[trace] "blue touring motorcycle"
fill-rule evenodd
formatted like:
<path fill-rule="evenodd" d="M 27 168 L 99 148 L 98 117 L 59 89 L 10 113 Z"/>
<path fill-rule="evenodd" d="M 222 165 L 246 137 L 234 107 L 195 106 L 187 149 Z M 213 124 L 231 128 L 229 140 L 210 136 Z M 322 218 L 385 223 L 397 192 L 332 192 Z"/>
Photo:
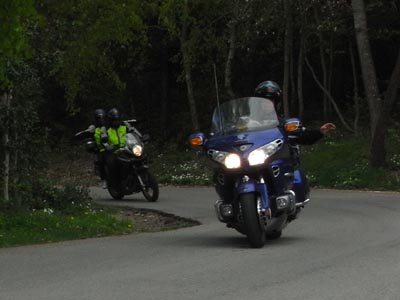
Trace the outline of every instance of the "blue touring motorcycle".
<path fill-rule="evenodd" d="M 298 160 L 298 147 L 294 141 L 301 132 L 302 127 L 299 119 L 295 118 L 286 119 L 280 124 L 272 101 L 264 98 L 251 97 L 231 100 L 222 104 L 215 109 L 213 114 L 211 132 L 208 136 L 203 133 L 195 133 L 190 136 L 190 143 L 193 149 L 202 150 L 213 164 L 216 188 L 221 199 L 216 201 L 215 206 L 218 219 L 229 227 L 247 236 L 251 246 L 255 248 L 263 247 L 267 239 L 274 239 L 279 238 L 287 224 L 295 219 L 300 211 L 309 201 L 309 192 L 305 175 L 297 168 Z"/>

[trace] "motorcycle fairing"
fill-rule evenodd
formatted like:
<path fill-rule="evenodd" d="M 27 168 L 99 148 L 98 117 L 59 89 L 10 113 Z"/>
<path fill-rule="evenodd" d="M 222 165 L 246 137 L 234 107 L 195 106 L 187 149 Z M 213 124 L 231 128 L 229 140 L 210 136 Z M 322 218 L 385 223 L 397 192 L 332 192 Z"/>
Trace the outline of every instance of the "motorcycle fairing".
<path fill-rule="evenodd" d="M 306 179 L 304 174 L 301 170 L 297 169 L 294 172 L 293 189 L 296 195 L 296 202 L 304 202 L 309 196 L 309 191 L 306 183 Z"/>
<path fill-rule="evenodd" d="M 250 147 L 246 147 L 242 153 L 243 158 L 247 158 L 250 152 L 268 143 L 278 139 L 284 139 L 285 137 L 282 133 L 280 128 L 274 128 L 264 131 L 252 131 L 240 133 L 235 133 L 230 135 L 218 137 L 212 137 L 208 139 L 205 145 L 207 149 L 213 149 L 221 151 L 231 152 L 235 152 L 240 151 L 240 146 L 244 145 L 248 145 Z"/>

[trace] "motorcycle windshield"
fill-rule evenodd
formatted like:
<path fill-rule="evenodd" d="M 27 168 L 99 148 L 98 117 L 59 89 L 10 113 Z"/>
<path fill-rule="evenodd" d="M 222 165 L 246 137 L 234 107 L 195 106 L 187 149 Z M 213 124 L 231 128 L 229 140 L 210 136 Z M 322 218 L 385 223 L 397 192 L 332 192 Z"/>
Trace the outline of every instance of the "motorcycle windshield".
<path fill-rule="evenodd" d="M 126 145 L 130 147 L 130 146 L 139 145 L 143 146 L 143 143 L 141 141 L 135 134 L 131 133 L 127 133 L 125 136 L 125 141 Z"/>
<path fill-rule="evenodd" d="M 272 101 L 266 98 L 252 97 L 248 97 L 246 98 L 242 98 L 231 100 L 222 104 L 214 110 L 212 119 L 211 134 L 215 136 L 223 136 L 225 135 L 248 131 L 258 131 L 265 130 L 277 127 L 280 124 Z"/>

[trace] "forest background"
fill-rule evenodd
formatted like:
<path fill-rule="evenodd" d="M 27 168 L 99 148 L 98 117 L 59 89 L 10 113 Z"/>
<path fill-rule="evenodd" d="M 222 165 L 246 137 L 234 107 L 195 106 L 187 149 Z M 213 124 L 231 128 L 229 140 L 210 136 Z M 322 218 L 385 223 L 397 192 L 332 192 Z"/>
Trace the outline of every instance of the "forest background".
<path fill-rule="evenodd" d="M 1 192 L 2 207 L 19 207 L 27 203 L 31 206 L 43 207 L 43 193 L 48 196 L 49 177 L 43 178 L 43 169 L 52 168 L 51 154 L 58 153 L 67 164 L 79 153 L 71 143 L 72 135 L 92 123 L 94 109 L 118 107 L 125 119 L 135 118 L 139 120 L 139 129 L 152 137 L 151 145 L 156 175 L 164 183 L 210 183 L 209 177 L 189 175 L 206 170 L 188 153 L 187 140 L 189 134 L 200 130 L 208 133 L 212 111 L 218 98 L 222 102 L 234 97 L 251 96 L 257 84 L 265 80 L 275 80 L 283 88 L 282 113 L 286 116 L 300 117 L 307 126 L 318 126 L 327 120 L 335 123 L 339 128 L 319 145 L 306 149 L 304 163 L 312 184 L 328 187 L 399 189 L 400 143 L 398 90 L 400 83 L 400 1 L 396 0 L 269 0 L 67 0 L 63 1 L 41 0 L 2 0 L 0 6 L 0 80 Z"/>

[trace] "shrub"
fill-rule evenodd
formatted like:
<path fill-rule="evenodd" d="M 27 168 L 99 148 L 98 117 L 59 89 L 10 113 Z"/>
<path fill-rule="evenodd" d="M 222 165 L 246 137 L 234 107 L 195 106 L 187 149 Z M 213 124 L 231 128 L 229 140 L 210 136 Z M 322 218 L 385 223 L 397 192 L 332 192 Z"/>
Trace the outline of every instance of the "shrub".
<path fill-rule="evenodd" d="M 18 191 L 12 204 L 16 208 L 22 208 L 30 210 L 36 210 L 51 209 L 55 211 L 61 211 L 68 213 L 83 211 L 91 206 L 92 200 L 89 194 L 89 189 L 83 186 L 68 184 L 64 186 L 57 186 L 53 183 L 45 179 L 38 178 L 31 180 L 26 180 L 18 183 L 17 187 Z"/>

